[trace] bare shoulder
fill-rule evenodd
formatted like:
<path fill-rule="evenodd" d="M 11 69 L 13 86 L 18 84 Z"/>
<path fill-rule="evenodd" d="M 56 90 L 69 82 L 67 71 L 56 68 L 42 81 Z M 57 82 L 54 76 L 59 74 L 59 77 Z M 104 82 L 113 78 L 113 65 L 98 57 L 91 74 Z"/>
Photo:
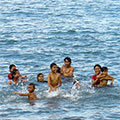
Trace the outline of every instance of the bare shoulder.
<path fill-rule="evenodd" d="M 65 66 L 65 65 L 62 65 L 61 69 L 66 67 Z"/>
<path fill-rule="evenodd" d="M 61 76 L 61 74 L 59 73 L 55 73 L 58 75 L 56 76 Z"/>
<path fill-rule="evenodd" d="M 74 70 L 74 67 L 72 66 L 69 67 L 73 70 Z"/>
<path fill-rule="evenodd" d="M 49 78 L 51 75 L 51 73 L 49 73 L 48 76 Z"/>

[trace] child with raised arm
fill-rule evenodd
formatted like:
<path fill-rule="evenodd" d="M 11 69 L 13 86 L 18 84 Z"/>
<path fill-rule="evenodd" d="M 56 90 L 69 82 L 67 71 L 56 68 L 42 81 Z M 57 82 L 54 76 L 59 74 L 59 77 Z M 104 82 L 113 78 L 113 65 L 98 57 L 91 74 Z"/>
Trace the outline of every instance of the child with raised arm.
<path fill-rule="evenodd" d="M 9 72 L 8 77 L 8 79 L 12 79 L 12 73 L 15 68 L 16 70 L 16 66 L 13 64 L 12 63 L 9 67 L 10 74 Z M 23 79 L 26 78 L 28 77 L 25 75 L 23 76 L 19 74 L 19 78 Z"/>
<path fill-rule="evenodd" d="M 28 100 L 37 100 L 38 99 L 35 93 L 34 92 L 35 88 L 35 84 L 34 83 L 30 83 L 28 86 L 28 93 L 24 93 L 14 92 L 12 93 L 15 94 L 22 96 L 28 96 Z"/>
<path fill-rule="evenodd" d="M 110 81 L 111 79 L 111 83 L 110 83 L 112 86 L 114 79 L 114 78 L 108 74 L 108 68 L 106 67 L 102 67 L 102 70 L 101 68 L 102 73 L 101 74 L 97 76 L 97 79 L 101 80 L 100 81 L 100 85 L 98 85 L 98 87 L 102 87 L 107 85 L 109 79 Z"/>
<path fill-rule="evenodd" d="M 48 86 L 50 87 L 49 92 L 54 91 L 56 91 L 58 87 L 62 86 L 61 85 L 61 76 L 58 72 L 57 74 L 57 69 L 58 69 L 56 64 L 54 63 L 53 62 L 50 66 L 51 71 L 48 75 Z"/>
<path fill-rule="evenodd" d="M 11 80 L 8 81 L 8 84 L 18 84 L 19 82 L 20 79 L 22 81 L 20 82 L 25 82 L 27 81 L 23 81 L 20 77 L 20 74 L 18 69 L 14 69 L 11 74 L 12 77 Z"/>
<path fill-rule="evenodd" d="M 66 57 L 64 60 L 64 64 L 66 64 L 62 66 L 61 69 L 61 75 L 64 77 L 73 77 L 74 69 L 75 68 L 71 66 L 71 58 L 70 57 Z"/>

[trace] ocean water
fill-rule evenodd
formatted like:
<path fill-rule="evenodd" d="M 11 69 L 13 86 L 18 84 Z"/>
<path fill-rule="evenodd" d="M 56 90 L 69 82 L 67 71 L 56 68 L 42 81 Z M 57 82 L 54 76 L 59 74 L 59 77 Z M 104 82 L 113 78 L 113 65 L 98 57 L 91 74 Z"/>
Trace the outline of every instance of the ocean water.
<path fill-rule="evenodd" d="M 0 0 L 0 120 L 23 120 L 21 119 L 29 120 L 35 119 L 36 120 L 120 120 L 120 83 L 119 85 L 120 77 L 120 66 L 119 62 L 120 58 L 120 0 L 25 0 Z M 47 76 L 50 71 L 50 64 L 54 62 L 61 67 L 64 63 L 64 58 L 68 56 L 72 58 L 72 65 L 75 69 L 74 78 L 80 81 L 82 89 L 78 90 L 72 90 L 72 80 L 66 79 L 62 79 L 62 85 L 58 92 L 52 93 L 47 93 L 48 87 L 47 83 L 37 83 L 36 77 L 38 73 L 42 72 L 47 80 Z M 95 64 L 99 64 L 102 66 L 107 66 L 109 69 L 109 74 L 115 78 L 113 86 L 97 89 L 91 88 L 90 84 L 91 82 L 91 77 L 94 73 L 93 68 Z M 22 75 L 28 75 L 27 83 L 23 84 L 9 86 L 7 76 L 9 72 L 9 64 L 15 64 Z M 34 82 L 36 84 L 36 88 L 35 92 L 40 99 L 34 102 L 28 101 L 26 97 L 12 94 L 12 92 L 18 91 L 19 92 L 27 92 L 27 86 L 30 82 Z"/>

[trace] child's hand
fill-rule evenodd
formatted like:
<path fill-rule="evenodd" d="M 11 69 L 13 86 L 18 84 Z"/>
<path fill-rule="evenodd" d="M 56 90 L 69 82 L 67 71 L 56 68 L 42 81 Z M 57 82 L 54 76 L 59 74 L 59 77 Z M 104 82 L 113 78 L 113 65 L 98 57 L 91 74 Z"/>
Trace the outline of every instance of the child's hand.
<path fill-rule="evenodd" d="M 23 76 L 21 77 L 23 78 L 27 78 L 27 76 L 25 75 Z"/>
<path fill-rule="evenodd" d="M 8 85 L 11 85 L 12 83 L 12 81 L 8 81 Z"/>
<path fill-rule="evenodd" d="M 21 80 L 21 82 L 25 82 L 24 83 L 28 81 L 26 80 Z"/>
<path fill-rule="evenodd" d="M 113 84 L 113 80 L 110 84 L 112 85 Z"/>

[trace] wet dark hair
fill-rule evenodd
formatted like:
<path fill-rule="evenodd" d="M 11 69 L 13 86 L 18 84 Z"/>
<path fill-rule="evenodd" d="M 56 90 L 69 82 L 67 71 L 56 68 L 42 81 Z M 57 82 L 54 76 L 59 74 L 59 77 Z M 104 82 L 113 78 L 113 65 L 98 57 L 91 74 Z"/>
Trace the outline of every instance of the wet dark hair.
<path fill-rule="evenodd" d="M 50 66 L 50 68 L 51 68 L 56 65 L 57 67 L 56 63 L 52 63 Z"/>
<path fill-rule="evenodd" d="M 44 73 L 40 73 L 37 75 L 37 79 L 38 81 L 38 77 L 41 75 L 45 76 L 42 74 Z"/>
<path fill-rule="evenodd" d="M 94 70 L 96 66 L 97 68 L 97 65 L 100 69 L 101 71 L 101 66 L 98 64 L 97 64 L 94 66 Z"/>
<path fill-rule="evenodd" d="M 11 68 L 13 67 L 17 67 L 13 64 L 12 63 L 9 67 L 9 70 L 13 69 Z"/>
<path fill-rule="evenodd" d="M 71 63 L 71 58 L 70 57 L 66 57 L 64 60 L 65 63 L 66 59 Z"/>
<path fill-rule="evenodd" d="M 17 69 L 14 69 L 12 72 L 12 79 L 15 77 L 13 76 L 17 74 L 15 73 L 20 70 Z"/>
<path fill-rule="evenodd" d="M 75 80 L 74 82 L 73 80 L 73 86 L 77 81 L 79 80 Z"/>
<path fill-rule="evenodd" d="M 29 83 L 29 85 L 33 86 L 34 90 L 35 88 L 35 84 L 33 83 Z"/>
<path fill-rule="evenodd" d="M 108 71 L 108 68 L 106 67 L 102 67 L 101 70 L 102 72 L 107 71 Z"/>
<path fill-rule="evenodd" d="M 60 67 L 57 67 L 57 73 L 60 73 L 61 69 Z"/>

